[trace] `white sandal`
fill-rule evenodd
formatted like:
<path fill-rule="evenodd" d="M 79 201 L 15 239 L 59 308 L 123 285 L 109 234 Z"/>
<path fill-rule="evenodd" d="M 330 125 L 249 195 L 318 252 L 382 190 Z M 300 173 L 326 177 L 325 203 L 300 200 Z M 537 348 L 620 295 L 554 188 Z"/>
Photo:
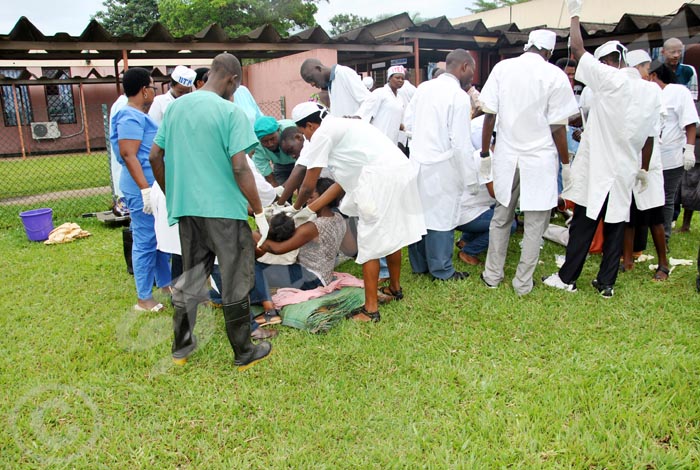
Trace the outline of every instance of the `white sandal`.
<path fill-rule="evenodd" d="M 149 309 L 142 307 L 138 304 L 134 305 L 134 310 L 137 311 L 148 312 L 146 311 L 155 312 L 160 312 L 165 309 L 164 305 L 160 303 L 158 303 L 153 307 Z"/>

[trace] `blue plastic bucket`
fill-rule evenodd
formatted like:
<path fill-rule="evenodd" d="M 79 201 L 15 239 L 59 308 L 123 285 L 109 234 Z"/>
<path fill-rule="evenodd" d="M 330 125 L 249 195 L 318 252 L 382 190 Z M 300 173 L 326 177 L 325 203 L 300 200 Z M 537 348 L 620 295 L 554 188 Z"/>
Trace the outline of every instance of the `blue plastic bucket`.
<path fill-rule="evenodd" d="M 39 208 L 22 212 L 19 214 L 22 220 L 25 230 L 27 236 L 30 241 L 43 241 L 48 239 L 49 234 L 53 229 L 52 212 L 52 208 Z"/>

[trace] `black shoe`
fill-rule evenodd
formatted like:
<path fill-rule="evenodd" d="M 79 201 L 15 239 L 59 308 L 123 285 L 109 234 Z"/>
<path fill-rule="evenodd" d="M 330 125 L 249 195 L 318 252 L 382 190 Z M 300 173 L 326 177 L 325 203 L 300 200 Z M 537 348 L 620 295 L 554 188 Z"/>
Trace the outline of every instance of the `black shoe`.
<path fill-rule="evenodd" d="M 436 278 L 435 276 L 433 280 L 446 281 L 455 281 L 462 280 L 468 278 L 470 274 L 467 272 L 463 272 L 455 271 L 451 277 L 444 279 Z"/>
<path fill-rule="evenodd" d="M 600 285 L 597 279 L 593 279 L 591 283 L 594 288 L 596 288 L 601 296 L 605 298 L 611 298 L 614 294 L 614 290 L 612 285 Z"/>
<path fill-rule="evenodd" d="M 497 289 L 498 286 L 495 286 L 488 283 L 485 279 L 482 272 L 481 276 L 480 274 L 480 279 L 481 281 L 487 288 L 492 289 Z"/>

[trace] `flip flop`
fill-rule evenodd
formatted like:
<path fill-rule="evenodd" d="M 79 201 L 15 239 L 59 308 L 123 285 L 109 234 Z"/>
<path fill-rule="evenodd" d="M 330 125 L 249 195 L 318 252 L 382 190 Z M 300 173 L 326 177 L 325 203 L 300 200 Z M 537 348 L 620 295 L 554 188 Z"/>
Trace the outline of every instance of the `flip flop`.
<path fill-rule="evenodd" d="M 140 311 L 145 312 L 149 311 L 152 312 L 160 312 L 165 309 L 164 305 L 160 303 L 159 303 L 150 309 L 147 309 L 142 307 L 137 304 L 133 307 L 135 311 Z"/>

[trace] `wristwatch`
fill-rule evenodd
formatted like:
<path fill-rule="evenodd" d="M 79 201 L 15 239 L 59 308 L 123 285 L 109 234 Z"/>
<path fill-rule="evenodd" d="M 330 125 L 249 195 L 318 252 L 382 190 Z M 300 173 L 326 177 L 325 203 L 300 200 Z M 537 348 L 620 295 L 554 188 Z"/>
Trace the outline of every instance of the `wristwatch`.
<path fill-rule="evenodd" d="M 480 152 L 480 157 L 482 158 L 486 158 L 490 157 L 490 153 L 488 152 Z"/>

